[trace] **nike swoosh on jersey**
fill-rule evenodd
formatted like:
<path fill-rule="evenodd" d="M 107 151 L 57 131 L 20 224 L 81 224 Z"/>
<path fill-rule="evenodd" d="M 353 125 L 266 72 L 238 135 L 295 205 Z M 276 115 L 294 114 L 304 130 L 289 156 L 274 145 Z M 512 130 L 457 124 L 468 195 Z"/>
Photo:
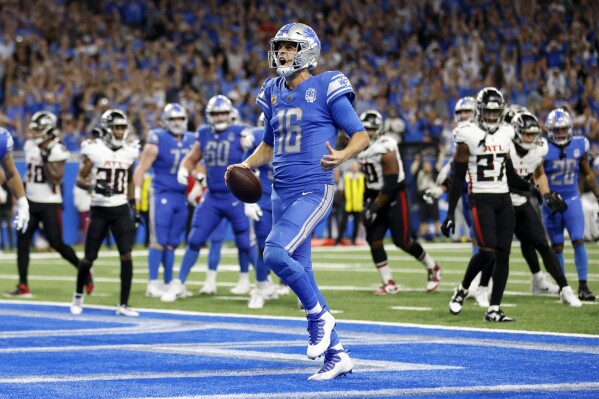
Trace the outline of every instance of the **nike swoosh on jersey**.
<path fill-rule="evenodd" d="M 233 207 L 234 207 L 238 205 L 239 205 L 239 201 L 236 201 L 231 204 Z"/>
<path fill-rule="evenodd" d="M 312 193 L 314 192 L 302 192 L 302 196 L 304 196 Z"/>

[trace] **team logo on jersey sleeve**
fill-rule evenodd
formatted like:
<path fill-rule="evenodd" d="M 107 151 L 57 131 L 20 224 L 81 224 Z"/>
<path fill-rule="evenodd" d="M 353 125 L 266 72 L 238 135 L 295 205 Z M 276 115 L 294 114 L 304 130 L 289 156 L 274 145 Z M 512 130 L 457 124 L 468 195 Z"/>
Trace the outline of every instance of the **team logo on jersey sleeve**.
<path fill-rule="evenodd" d="M 315 89 L 313 88 L 308 88 L 310 89 L 306 90 L 305 96 L 305 100 L 309 103 L 312 103 L 316 101 L 316 97 L 317 93 Z"/>
<path fill-rule="evenodd" d="M 275 106 L 277 102 L 277 98 L 276 95 L 272 95 L 274 96 L 271 96 L 271 105 L 274 106 Z"/>

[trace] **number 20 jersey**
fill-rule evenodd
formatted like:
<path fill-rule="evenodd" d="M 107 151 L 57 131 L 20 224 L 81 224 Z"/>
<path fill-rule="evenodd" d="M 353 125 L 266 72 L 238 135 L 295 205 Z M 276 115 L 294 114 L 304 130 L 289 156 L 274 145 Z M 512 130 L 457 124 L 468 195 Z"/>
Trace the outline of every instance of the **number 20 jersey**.
<path fill-rule="evenodd" d="M 508 193 L 509 191 L 505 169 L 506 167 L 505 163 L 510 150 L 511 143 L 515 133 L 513 128 L 509 125 L 503 124 L 492 134 L 487 134 L 485 139 L 485 131 L 479 128 L 475 123 L 471 122 L 455 128 L 454 135 L 454 139 L 457 144 L 463 143 L 467 145 L 469 149 L 470 156 L 469 156 L 467 177 L 469 193 L 479 194 L 480 193 Z"/>
<path fill-rule="evenodd" d="M 589 150 L 590 146 L 587 138 L 580 136 L 574 136 L 569 143 L 563 149 L 549 141 L 547 156 L 545 158 L 544 169 L 548 179 L 550 190 L 558 193 L 564 198 L 578 196 L 578 176 L 580 161 Z"/>
<path fill-rule="evenodd" d="M 96 184 L 101 181 L 111 187 L 113 192 L 111 196 L 105 196 L 95 188 L 92 194 L 91 206 L 110 207 L 114 207 L 127 204 L 128 200 L 127 194 L 127 190 L 129 178 L 129 170 L 139 156 L 139 145 L 137 141 L 133 143 L 127 144 L 116 150 L 110 148 L 100 139 L 94 139 L 81 148 L 81 155 L 86 157 L 93 163 L 93 178 L 95 178 Z"/>

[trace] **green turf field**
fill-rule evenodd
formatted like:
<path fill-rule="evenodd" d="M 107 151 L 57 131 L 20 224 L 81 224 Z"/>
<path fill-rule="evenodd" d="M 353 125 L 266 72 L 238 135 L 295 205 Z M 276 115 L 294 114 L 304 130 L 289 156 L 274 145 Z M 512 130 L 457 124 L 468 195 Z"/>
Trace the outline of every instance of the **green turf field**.
<path fill-rule="evenodd" d="M 515 243 L 510 264 L 510 275 L 502 306 L 506 314 L 517 319 L 517 323 L 500 325 L 482 322 L 485 310 L 475 306 L 473 300 L 468 299 L 461 314 L 455 317 L 448 312 L 448 303 L 452 292 L 462 278 L 471 250 L 467 244 L 424 244 L 425 248 L 444 268 L 442 284 L 436 293 L 426 294 L 426 273 L 424 267 L 406 254 L 391 246 L 387 246 L 390 263 L 396 281 L 400 286 L 399 295 L 379 297 L 372 295 L 372 291 L 380 285 L 378 274 L 372 264 L 367 247 L 326 247 L 313 249 L 313 262 L 317 280 L 337 319 L 366 320 L 451 326 L 592 334 L 599 334 L 599 302 L 587 303 L 577 310 L 560 304 L 557 296 L 533 297 L 530 293 L 530 273 L 519 252 L 519 245 Z M 267 303 L 263 309 L 251 310 L 247 308 L 247 296 L 230 295 L 229 290 L 237 280 L 238 272 L 236 250 L 229 248 L 224 250 L 218 277 L 219 291 L 217 296 L 200 296 L 197 292 L 202 285 L 205 273 L 207 250 L 202 250 L 200 259 L 192 271 L 187 283 L 188 289 L 194 293 L 193 297 L 172 303 L 163 303 L 158 299 L 144 297 L 147 280 L 146 251 L 138 247 L 134 253 L 134 278 L 130 305 L 135 308 L 175 309 L 208 312 L 302 317 L 293 294 Z M 75 287 L 75 270 L 57 255 L 58 254 L 32 254 L 29 276 L 29 285 L 35 301 L 69 302 Z M 86 304 L 117 305 L 120 287 L 118 257 L 115 251 L 103 250 L 94 265 L 96 291 L 85 299 Z M 12 290 L 17 282 L 16 258 L 14 254 L 2 254 L 0 258 L 0 291 Z M 589 259 L 589 287 L 599 295 L 599 244 L 587 244 Z M 578 289 L 572 249 L 566 248 L 567 277 L 574 290 Z M 179 250 L 176 263 L 176 272 L 183 252 Z"/>

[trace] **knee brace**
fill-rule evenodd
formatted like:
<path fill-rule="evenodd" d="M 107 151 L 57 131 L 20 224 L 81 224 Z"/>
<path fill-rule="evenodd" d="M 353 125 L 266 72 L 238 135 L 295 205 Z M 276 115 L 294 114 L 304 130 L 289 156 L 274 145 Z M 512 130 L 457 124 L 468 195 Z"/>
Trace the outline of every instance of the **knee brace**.
<path fill-rule="evenodd" d="M 303 267 L 291 257 L 288 251 L 281 247 L 267 245 L 264 251 L 264 259 L 265 265 L 277 275 L 285 284 L 290 285 L 299 279 L 304 273 Z"/>

